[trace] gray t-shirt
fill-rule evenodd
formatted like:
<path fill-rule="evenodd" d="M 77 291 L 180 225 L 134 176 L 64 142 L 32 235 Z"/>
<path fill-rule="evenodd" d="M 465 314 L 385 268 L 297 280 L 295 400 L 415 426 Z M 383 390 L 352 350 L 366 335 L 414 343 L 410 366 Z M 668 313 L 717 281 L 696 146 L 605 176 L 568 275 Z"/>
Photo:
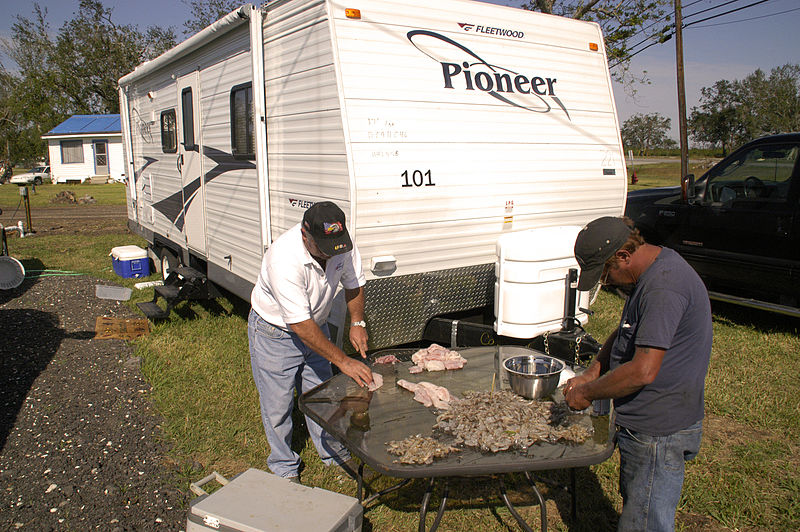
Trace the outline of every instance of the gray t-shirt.
<path fill-rule="evenodd" d="M 637 392 L 614 400 L 617 424 L 632 430 L 655 436 L 667 435 L 686 428 L 701 420 L 704 414 L 704 384 L 709 362 L 712 342 L 712 326 L 709 298 L 701 279 L 688 263 L 674 251 L 663 247 L 655 262 L 642 274 L 624 307 L 617 336 L 610 355 L 610 368 L 613 369 L 633 358 L 637 346 L 666 349 L 661 367 L 655 380 Z"/>

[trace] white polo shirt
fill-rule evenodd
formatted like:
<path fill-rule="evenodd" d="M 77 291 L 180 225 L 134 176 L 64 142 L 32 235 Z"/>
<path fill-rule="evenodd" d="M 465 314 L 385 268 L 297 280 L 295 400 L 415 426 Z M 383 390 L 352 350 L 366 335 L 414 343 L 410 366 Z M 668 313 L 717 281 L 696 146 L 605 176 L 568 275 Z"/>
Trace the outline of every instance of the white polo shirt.
<path fill-rule="evenodd" d="M 312 319 L 320 326 L 324 324 L 330 313 L 333 299 L 340 281 L 345 289 L 354 289 L 366 283 L 361 264 L 361 257 L 355 244 L 350 252 L 334 256 L 327 260 L 325 271 L 303 245 L 301 225 L 297 224 L 274 241 L 263 258 L 260 273 L 251 295 L 251 305 L 263 320 L 281 328 L 288 329 L 288 325 Z"/>

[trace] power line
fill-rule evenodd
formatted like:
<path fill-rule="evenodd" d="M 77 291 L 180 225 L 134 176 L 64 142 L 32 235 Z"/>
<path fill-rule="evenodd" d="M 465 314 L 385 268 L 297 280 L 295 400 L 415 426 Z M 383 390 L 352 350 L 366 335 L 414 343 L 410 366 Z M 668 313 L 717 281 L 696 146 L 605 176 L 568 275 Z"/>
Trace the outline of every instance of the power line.
<path fill-rule="evenodd" d="M 733 13 L 770 1 L 771 0 L 760 0 L 755 2 L 733 9 L 682 25 L 682 28 L 684 28 L 709 20 Z M 620 60 L 609 66 L 610 69 L 615 67 L 647 49 L 657 44 L 659 44 L 672 37 L 675 33 L 673 24 L 673 28 L 672 32 L 665 36 L 668 38 L 653 42 L 642 48 L 628 55 L 624 60 Z M 648 40 L 646 39 L 630 47 L 632 49 Z M 716 7 L 717 8 L 727 5 L 738 0 L 733 0 Z M 707 9 L 687 16 L 694 16 L 710 9 Z"/>
<path fill-rule="evenodd" d="M 706 12 L 715 10 L 730 4 L 737 2 L 741 0 L 730 0 L 719 5 L 715 6 L 687 15 L 682 18 L 689 18 Z M 689 7 L 688 5 L 684 7 Z"/>
<path fill-rule="evenodd" d="M 666 20 L 670 17 L 671 13 L 669 12 L 661 17 L 653 21 L 648 25 L 643 27 L 638 31 L 630 36 L 630 38 L 634 37 L 642 33 L 654 25 L 658 23 Z M 705 0 L 695 0 L 682 7 L 687 8 Z M 647 42 L 647 39 L 630 47 L 632 48 L 643 42 Z M 740 0 L 731 0 L 735 2 Z M 672 23 L 669 27 L 673 26 Z"/>
<path fill-rule="evenodd" d="M 721 13 L 707 17 L 706 18 L 691 22 L 682 26 L 684 28 L 702 22 L 716 18 L 729 14 L 740 11 L 744 9 L 758 5 L 769 1 L 771 0 L 760 0 L 750 4 Z"/>
<path fill-rule="evenodd" d="M 687 15 L 682 18 L 687 18 L 722 7 L 739 1 L 741 0 L 729 0 L 722 4 Z M 668 13 L 632 35 L 630 36 L 633 37 L 643 32 L 647 29 L 660 21 L 665 20 L 669 17 L 669 13 Z M 651 40 L 652 36 L 649 36 L 630 46 L 630 50 L 634 49 L 638 46 Z M 696 0 L 690 3 L 682 8 L 687 8 L 704 0 Z M 674 28 L 674 24 L 671 24 L 663 29 L 662 32 L 670 28 Z M 647 48 L 653 44 L 641 49 L 643 50 Z M 669 34 L 669 38 L 675 32 Z M 656 43 L 665 42 L 660 40 Z"/>
<path fill-rule="evenodd" d="M 711 27 L 732 24 L 765 18 L 800 10 L 800 8 L 796 8 L 787 10 L 766 15 L 748 18 L 735 21 L 725 22 L 712 24 L 708 24 L 700 26 L 697 26 L 698 29 L 701 28 Z"/>

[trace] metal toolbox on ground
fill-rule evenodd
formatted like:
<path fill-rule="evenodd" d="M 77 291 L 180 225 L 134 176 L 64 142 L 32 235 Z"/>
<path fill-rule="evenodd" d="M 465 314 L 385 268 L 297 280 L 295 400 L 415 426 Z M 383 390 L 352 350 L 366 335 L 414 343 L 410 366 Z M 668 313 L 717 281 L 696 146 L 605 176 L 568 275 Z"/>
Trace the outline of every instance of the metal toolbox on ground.
<path fill-rule="evenodd" d="M 360 531 L 362 526 L 363 508 L 356 498 L 321 489 L 295 484 L 285 479 L 260 470 L 251 468 L 228 481 L 215 473 L 199 482 L 204 483 L 214 477 L 225 485 L 213 494 L 203 494 L 191 502 L 187 522 L 187 532 L 194 532 L 216 530 L 256 532 L 279 530 L 284 531 L 294 531 L 345 532 Z M 193 492 L 205 493 L 197 485 L 193 483 Z"/>

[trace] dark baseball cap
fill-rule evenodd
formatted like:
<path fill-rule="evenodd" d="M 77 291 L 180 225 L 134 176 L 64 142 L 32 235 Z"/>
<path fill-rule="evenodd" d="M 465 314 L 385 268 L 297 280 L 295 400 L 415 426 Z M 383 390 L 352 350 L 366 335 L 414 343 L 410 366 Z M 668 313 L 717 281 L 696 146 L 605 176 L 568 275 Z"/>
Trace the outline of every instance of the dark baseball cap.
<path fill-rule="evenodd" d="M 308 234 L 310 234 L 321 251 L 327 255 L 332 256 L 352 251 L 352 242 L 345 225 L 345 216 L 342 210 L 332 202 L 324 201 L 316 203 L 305 211 L 303 218 L 303 226 Z"/>
<path fill-rule="evenodd" d="M 600 279 L 606 261 L 614 255 L 624 245 L 633 230 L 621 218 L 615 217 L 601 217 L 590 222 L 581 230 L 576 239 L 574 250 L 575 256 L 581 270 L 577 290 L 582 291 L 590 290 Z"/>

